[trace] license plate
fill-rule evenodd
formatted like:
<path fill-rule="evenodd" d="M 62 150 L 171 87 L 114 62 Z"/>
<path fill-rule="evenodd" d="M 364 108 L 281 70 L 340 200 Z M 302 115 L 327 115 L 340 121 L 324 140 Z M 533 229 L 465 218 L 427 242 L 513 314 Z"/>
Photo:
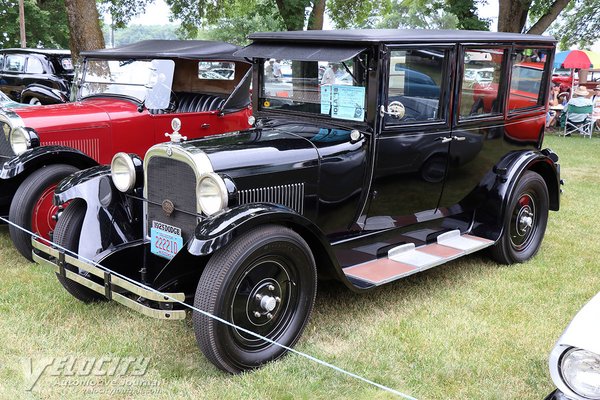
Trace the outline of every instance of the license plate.
<path fill-rule="evenodd" d="M 151 252 L 157 255 L 171 260 L 183 247 L 183 239 L 181 233 L 181 229 L 176 227 L 172 226 L 156 221 L 152 221 L 151 232 Z"/>

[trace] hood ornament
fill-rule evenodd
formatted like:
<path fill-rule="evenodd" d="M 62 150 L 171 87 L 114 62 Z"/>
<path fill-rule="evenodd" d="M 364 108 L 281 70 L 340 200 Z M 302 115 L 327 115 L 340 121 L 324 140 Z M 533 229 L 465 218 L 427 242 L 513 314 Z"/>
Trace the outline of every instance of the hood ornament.
<path fill-rule="evenodd" d="M 174 118 L 171 122 L 171 126 L 174 132 L 170 134 L 165 132 L 165 136 L 170 138 L 171 139 L 171 143 L 180 143 L 183 141 L 187 140 L 187 137 L 180 134 L 179 131 L 180 130 L 182 125 L 180 119 L 178 118 Z"/>

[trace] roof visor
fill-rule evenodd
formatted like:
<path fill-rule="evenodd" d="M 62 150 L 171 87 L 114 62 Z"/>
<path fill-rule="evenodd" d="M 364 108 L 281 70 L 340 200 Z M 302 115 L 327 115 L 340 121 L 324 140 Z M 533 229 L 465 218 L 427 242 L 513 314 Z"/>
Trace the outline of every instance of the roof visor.
<path fill-rule="evenodd" d="M 350 59 L 367 49 L 363 46 L 359 47 L 338 47 L 318 45 L 286 45 L 278 43 L 254 43 L 234 53 L 234 56 L 253 58 L 269 58 L 304 61 L 317 61 L 340 62 Z"/>

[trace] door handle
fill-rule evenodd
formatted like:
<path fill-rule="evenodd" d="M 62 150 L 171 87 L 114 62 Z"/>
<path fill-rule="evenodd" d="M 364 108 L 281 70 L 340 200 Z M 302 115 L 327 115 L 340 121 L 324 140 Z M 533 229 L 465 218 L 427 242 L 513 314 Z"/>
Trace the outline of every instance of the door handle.
<path fill-rule="evenodd" d="M 453 137 L 439 137 L 434 140 L 436 141 L 441 141 L 441 143 L 447 143 L 453 140 Z"/>
<path fill-rule="evenodd" d="M 462 141 L 466 140 L 466 137 L 457 136 L 453 136 L 452 139 L 456 141 Z"/>

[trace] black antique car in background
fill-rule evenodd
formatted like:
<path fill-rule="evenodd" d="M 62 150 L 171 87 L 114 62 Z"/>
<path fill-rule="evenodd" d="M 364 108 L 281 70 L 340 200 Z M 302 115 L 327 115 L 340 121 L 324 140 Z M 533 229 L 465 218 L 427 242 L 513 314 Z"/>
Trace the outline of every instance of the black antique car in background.
<path fill-rule="evenodd" d="M 69 101 L 70 93 L 70 87 L 74 74 L 74 68 L 69 50 L 59 50 L 26 48 L 20 49 L 0 49 L 0 90 L 16 101 L 34 105 L 63 103 Z"/>
<path fill-rule="evenodd" d="M 188 141 L 181 137 L 190 127 L 174 118 L 171 142 L 153 146 L 144 156 L 119 152 L 109 167 L 97 167 L 77 173 L 62 181 L 55 193 L 55 204 L 67 205 L 54 230 L 54 247 L 34 240 L 34 260 L 53 267 L 61 283 L 75 298 L 87 302 L 109 298 L 155 318 L 185 319 L 184 302 L 232 324 L 228 325 L 197 311 L 192 314 L 197 341 L 207 358 L 222 369 L 233 373 L 254 368 L 283 355 L 287 350 L 269 341 L 292 347 L 302 334 L 314 304 L 318 278 L 339 280 L 350 289 L 360 293 L 485 248 L 502 264 L 524 262 L 537 253 L 544 235 L 549 210 L 559 210 L 560 183 L 558 156 L 542 146 L 555 39 L 547 37 L 504 33 L 412 30 L 354 30 L 255 33 L 252 44 L 235 54 L 253 59 L 253 108 L 257 120 L 253 129 Z M 464 78 L 466 61 L 481 60 L 468 68 L 484 68 L 492 78 L 475 86 Z M 533 51 L 546 55 L 530 75 L 515 72 Z M 268 65 L 271 58 L 280 60 L 292 75 L 274 76 Z"/>

